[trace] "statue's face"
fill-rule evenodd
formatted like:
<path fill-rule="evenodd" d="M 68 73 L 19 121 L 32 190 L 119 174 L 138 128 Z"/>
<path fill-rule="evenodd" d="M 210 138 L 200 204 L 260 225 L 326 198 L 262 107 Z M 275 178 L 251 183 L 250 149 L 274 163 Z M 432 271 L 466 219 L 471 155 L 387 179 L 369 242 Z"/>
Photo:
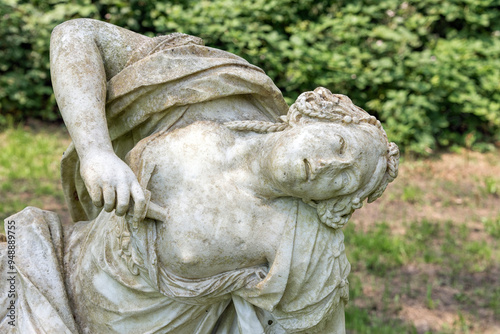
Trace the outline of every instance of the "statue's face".
<path fill-rule="evenodd" d="M 355 126 L 348 126 L 318 122 L 307 124 L 299 125 L 280 133 L 271 150 L 267 164 L 268 171 L 273 184 L 284 193 L 289 196 L 315 200 L 323 200 L 353 193 L 367 183 L 372 176 L 379 160 L 386 150 L 382 141 Z"/>

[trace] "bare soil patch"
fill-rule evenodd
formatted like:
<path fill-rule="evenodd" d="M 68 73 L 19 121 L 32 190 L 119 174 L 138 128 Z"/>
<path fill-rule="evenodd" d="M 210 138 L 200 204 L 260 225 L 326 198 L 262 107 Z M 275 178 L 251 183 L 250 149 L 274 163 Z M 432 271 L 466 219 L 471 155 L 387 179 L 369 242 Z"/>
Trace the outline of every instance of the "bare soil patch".
<path fill-rule="evenodd" d="M 483 154 L 464 151 L 460 153 L 445 153 L 433 159 L 416 161 L 405 160 L 401 163 L 399 176 L 380 199 L 355 213 L 350 223 L 355 225 L 357 230 L 365 232 L 380 222 L 387 222 L 393 235 L 403 235 L 408 232 L 409 223 L 426 221 L 439 224 L 452 224 L 463 231 L 467 241 L 489 245 L 486 249 L 491 251 L 489 264 L 482 269 L 453 269 L 446 264 L 410 263 L 389 272 L 383 277 L 376 276 L 354 263 L 351 277 L 356 276 L 363 284 L 362 295 L 354 299 L 354 305 L 367 309 L 381 317 L 397 318 L 415 326 L 418 333 L 500 333 L 500 254 L 499 239 L 491 234 L 484 225 L 487 220 L 500 220 L 500 152 Z M 442 247 L 441 237 L 437 237 L 428 244 L 437 248 Z M 346 248 L 349 257 L 349 244 Z"/>

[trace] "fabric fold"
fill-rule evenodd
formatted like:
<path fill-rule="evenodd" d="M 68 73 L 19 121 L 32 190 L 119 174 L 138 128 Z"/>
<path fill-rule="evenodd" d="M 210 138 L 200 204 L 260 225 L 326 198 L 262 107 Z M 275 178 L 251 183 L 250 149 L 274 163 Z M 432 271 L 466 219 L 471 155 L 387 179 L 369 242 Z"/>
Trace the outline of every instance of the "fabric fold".
<path fill-rule="evenodd" d="M 36 332 L 43 331 L 49 333 L 77 333 L 77 327 L 70 308 L 64 279 L 64 273 L 62 260 L 63 248 L 63 231 L 57 214 L 32 207 L 28 207 L 22 211 L 6 219 L 5 221 L 14 221 L 16 241 L 15 260 L 16 272 L 15 276 L 16 288 L 17 322 L 16 326 L 21 333 L 28 333 L 34 328 Z M 6 267 L 7 263 L 6 258 L 7 250 L 3 248 L 0 252 L 0 270 L 2 274 L 10 272 Z M 7 323 L 9 319 L 3 315 L 0 324 L 0 332 L 9 333 L 14 329 Z M 6 297 L 8 289 L 7 281 L 3 279 L 0 283 L 0 290 Z M 0 247 L 6 247 L 6 244 L 0 244 Z"/>

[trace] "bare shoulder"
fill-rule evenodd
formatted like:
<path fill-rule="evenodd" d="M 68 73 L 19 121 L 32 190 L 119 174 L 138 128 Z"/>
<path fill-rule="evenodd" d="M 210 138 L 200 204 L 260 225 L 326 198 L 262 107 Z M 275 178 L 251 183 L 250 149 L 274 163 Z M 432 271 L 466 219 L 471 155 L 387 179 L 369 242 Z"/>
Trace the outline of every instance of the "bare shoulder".
<path fill-rule="evenodd" d="M 66 21 L 60 24 L 53 29 L 52 35 L 55 36 L 64 35 L 69 33 L 74 34 L 87 35 L 91 35 L 95 38 L 99 39 L 99 37 L 105 38 L 106 35 L 113 36 L 113 35 L 117 38 L 130 39 L 135 40 L 137 39 L 141 42 L 150 38 L 145 36 L 124 28 L 105 22 L 93 19 L 83 18 L 79 18 Z"/>
<path fill-rule="evenodd" d="M 153 159 L 157 164 L 164 163 L 167 165 L 175 160 L 178 163 L 185 159 L 188 160 L 195 159 L 206 159 L 224 156 L 224 151 L 234 143 L 235 139 L 234 133 L 223 125 L 212 121 L 199 121 L 189 125 L 169 131 L 161 132 L 152 135 L 143 139 L 132 149 L 127 158 L 127 162 L 136 164 L 145 159 Z"/>
<path fill-rule="evenodd" d="M 198 121 L 184 127 L 176 129 L 166 134 L 172 140 L 176 140 L 184 142 L 187 144 L 191 143 L 200 145 L 201 147 L 203 143 L 209 143 L 220 145 L 231 145 L 234 141 L 235 137 L 234 132 L 230 130 L 222 124 L 211 121 Z"/>
<path fill-rule="evenodd" d="M 126 29 L 101 21 L 90 19 L 81 18 L 67 21 L 55 27 L 51 36 L 51 53 L 55 57 L 59 50 L 81 50 L 90 47 L 97 47 L 102 57 L 106 73 L 107 79 L 115 75 L 124 68 L 133 51 L 137 49 L 150 38 Z"/>

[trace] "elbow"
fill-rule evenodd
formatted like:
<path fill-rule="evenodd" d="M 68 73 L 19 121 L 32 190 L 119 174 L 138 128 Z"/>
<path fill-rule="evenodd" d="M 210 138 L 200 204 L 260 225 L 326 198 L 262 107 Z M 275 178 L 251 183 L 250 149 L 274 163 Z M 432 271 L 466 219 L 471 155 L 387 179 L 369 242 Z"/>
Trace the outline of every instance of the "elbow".
<path fill-rule="evenodd" d="M 60 56 L 66 54 L 72 50 L 78 49 L 86 45 L 91 45 L 95 39 L 96 34 L 94 21 L 99 22 L 91 19 L 80 18 L 78 19 L 73 19 L 60 24 L 53 29 L 50 39 L 50 59 L 51 69 L 57 63 Z"/>
<path fill-rule="evenodd" d="M 75 44 L 77 40 L 87 43 L 92 40 L 94 40 L 96 35 L 95 28 L 95 22 L 101 22 L 91 19 L 80 18 L 76 19 L 73 19 L 60 24 L 54 28 L 51 34 L 50 42 L 51 56 L 53 51 L 60 50 L 66 49 Z"/>
<path fill-rule="evenodd" d="M 100 22 L 93 19 L 83 18 L 79 18 L 75 19 L 72 19 L 64 22 L 58 25 L 52 30 L 51 37 L 51 41 L 55 39 L 61 38 L 66 35 L 73 35 L 84 32 L 93 31 L 94 26 L 94 22 Z"/>

